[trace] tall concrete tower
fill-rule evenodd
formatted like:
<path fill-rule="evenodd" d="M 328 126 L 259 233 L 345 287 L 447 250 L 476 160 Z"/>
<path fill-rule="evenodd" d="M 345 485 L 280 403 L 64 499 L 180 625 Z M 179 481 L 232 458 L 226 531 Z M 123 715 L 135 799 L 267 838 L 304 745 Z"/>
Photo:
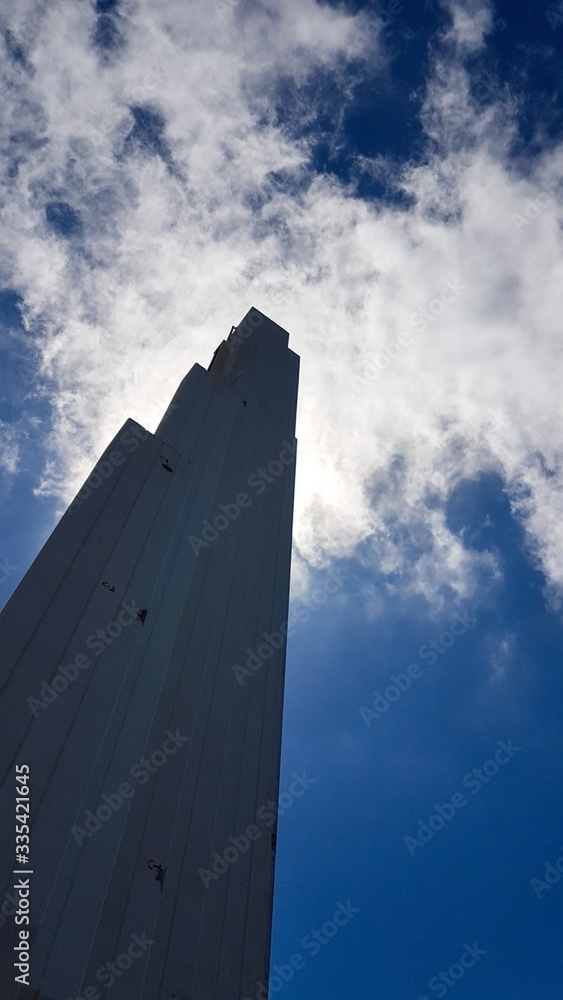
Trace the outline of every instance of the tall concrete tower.
<path fill-rule="evenodd" d="M 253 308 L 216 351 L 208 371 L 196 364 L 183 380 L 155 435 L 127 419 L 61 520 L 0 616 L 1 865 L 0 976 L 2 997 L 23 1000 L 262 1000 L 268 977 L 276 829 L 259 817 L 278 791 L 296 444 L 294 435 L 299 359 L 288 347 L 288 333 Z"/>

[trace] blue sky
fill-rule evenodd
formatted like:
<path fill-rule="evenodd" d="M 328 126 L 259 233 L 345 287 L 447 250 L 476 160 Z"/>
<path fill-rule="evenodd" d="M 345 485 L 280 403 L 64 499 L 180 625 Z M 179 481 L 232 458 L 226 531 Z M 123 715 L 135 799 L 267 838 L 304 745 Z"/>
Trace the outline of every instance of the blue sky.
<path fill-rule="evenodd" d="M 291 799 L 279 821 L 271 992 L 289 1000 L 383 996 L 388 1000 L 454 995 L 461 1000 L 560 1000 L 562 879 L 555 865 L 563 856 L 561 794 L 563 462 L 561 309 L 563 206 L 563 8 L 497 0 L 318 3 L 313 0 L 212 0 L 188 5 L 79 0 L 75 5 L 15 3 L 3 15 L 0 277 L 0 604 L 6 601 L 107 443 L 129 415 L 153 431 L 182 375 L 195 361 L 207 365 L 217 344 L 253 304 L 284 326 L 302 359 L 291 609 L 302 613 L 289 642 L 281 788 Z M 340 570 L 345 583 L 328 595 L 329 570 Z M 340 902 L 349 915 L 342 927 L 331 921 Z M 306 776 L 303 795 L 290 796 L 296 775 Z"/>

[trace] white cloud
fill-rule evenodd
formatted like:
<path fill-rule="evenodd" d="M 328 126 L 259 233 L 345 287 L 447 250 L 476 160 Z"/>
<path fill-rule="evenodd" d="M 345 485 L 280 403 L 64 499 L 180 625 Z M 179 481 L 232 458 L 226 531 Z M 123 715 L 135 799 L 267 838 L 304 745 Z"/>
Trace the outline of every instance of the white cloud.
<path fill-rule="evenodd" d="M 483 0 L 443 0 L 443 5 L 448 11 L 452 20 L 451 27 L 445 37 L 453 42 L 465 53 L 473 52 L 483 47 L 486 36 L 491 32 L 493 24 L 493 14 L 491 5 Z"/>
<path fill-rule="evenodd" d="M 488 648 L 489 661 L 491 669 L 491 682 L 497 683 L 505 679 L 509 667 L 514 656 L 516 645 L 516 634 L 507 632 L 498 638 L 489 637 L 487 642 Z"/>
<path fill-rule="evenodd" d="M 523 178 L 510 163 L 513 103 L 500 94 L 482 109 L 473 102 L 461 54 L 482 44 L 488 25 L 487 6 L 466 7 L 452 21 L 459 51 L 436 60 L 422 117 L 436 150 L 427 162 L 402 170 L 382 165 L 414 201 L 411 209 L 362 200 L 332 177 L 314 175 L 307 138 L 294 139 L 291 124 L 278 119 L 276 102 L 283 74 L 301 88 L 319 72 L 329 74 L 346 102 L 354 99 L 344 62 L 363 45 L 385 65 L 376 27 L 325 5 L 284 0 L 218 8 L 167 1 L 126 7 L 120 23 L 126 46 L 101 70 L 92 47 L 93 11 L 87 4 L 53 7 L 35 34 L 18 3 L 9 14 L 15 36 L 27 41 L 33 76 L 13 67 L 4 127 L 19 136 L 12 149 L 22 155 L 16 176 L 6 176 L 1 263 L 25 301 L 28 321 L 41 320 L 44 370 L 53 381 L 54 425 L 41 486 L 68 501 L 126 415 L 151 425 L 185 371 L 196 361 L 207 364 L 216 346 L 252 303 L 290 331 L 291 345 L 302 356 L 295 536 L 302 557 L 314 566 L 359 551 L 363 560 L 384 570 L 404 593 L 422 593 L 438 609 L 448 594 L 466 598 L 484 576 L 497 573 L 491 555 L 468 553 L 446 525 L 444 502 L 461 479 L 496 469 L 517 499 L 525 483 L 528 497 L 517 506 L 553 591 L 563 590 L 560 531 L 563 488 L 559 295 L 562 282 L 562 203 L 555 186 L 563 175 L 563 146 L 545 152 Z M 132 140 L 134 120 L 127 103 L 147 103 L 166 120 L 163 138 L 172 161 L 151 155 Z M 71 242 L 55 236 L 45 222 L 44 205 L 60 199 L 72 205 L 83 229 Z M 547 187 L 555 194 L 522 229 L 513 222 Z M 448 279 L 465 289 L 441 310 L 437 303 Z M 387 352 L 392 361 L 375 379 L 373 358 Z M 315 121 L 308 91 L 295 113 Z M 271 173 L 284 171 L 286 187 L 275 184 Z M 394 346 L 408 331 L 413 335 L 407 346 Z"/>
<path fill-rule="evenodd" d="M 19 471 L 20 459 L 20 450 L 17 438 L 17 431 L 8 423 L 0 420 L 0 469 L 4 473 L 13 476 Z"/>
<path fill-rule="evenodd" d="M 381 618 L 385 609 L 384 603 L 380 589 L 373 584 L 367 584 L 361 587 L 360 592 L 358 596 L 362 599 L 365 615 L 368 621 L 375 621 Z"/>

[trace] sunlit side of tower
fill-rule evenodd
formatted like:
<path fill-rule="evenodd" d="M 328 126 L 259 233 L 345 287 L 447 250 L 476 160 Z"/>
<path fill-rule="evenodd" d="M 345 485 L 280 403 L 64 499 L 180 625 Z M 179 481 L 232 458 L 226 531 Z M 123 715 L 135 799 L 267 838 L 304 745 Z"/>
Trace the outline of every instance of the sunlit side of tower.
<path fill-rule="evenodd" d="M 257 821 L 258 811 L 278 794 L 285 646 L 267 640 L 287 622 L 296 443 L 295 424 L 299 359 L 288 347 L 288 333 L 253 308 L 216 351 L 208 371 L 196 364 L 184 379 L 154 435 L 127 419 L 47 542 L 0 616 L 1 812 L 3 909 L 0 930 L 0 976 L 3 997 L 21 1000 L 102 1000 L 227 1000 L 254 999 L 268 975 L 276 830 Z M 16 766 L 28 765 L 31 810 L 30 863 L 15 858 Z M 15 983 L 18 932 L 29 926 L 31 956 L 28 983 Z M 30 870 L 30 925 L 14 923 L 20 897 L 14 870 Z"/>

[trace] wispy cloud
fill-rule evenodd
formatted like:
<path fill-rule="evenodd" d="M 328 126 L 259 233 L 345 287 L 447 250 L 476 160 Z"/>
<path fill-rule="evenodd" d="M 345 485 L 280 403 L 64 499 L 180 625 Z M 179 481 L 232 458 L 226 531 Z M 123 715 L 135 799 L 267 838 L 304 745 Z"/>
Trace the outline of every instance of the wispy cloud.
<path fill-rule="evenodd" d="M 516 634 L 507 632 L 499 638 L 489 636 L 487 641 L 489 649 L 489 661 L 491 669 L 491 682 L 498 682 L 504 680 L 516 649 Z"/>
<path fill-rule="evenodd" d="M 354 103 L 354 80 L 385 71 L 385 36 L 378 21 L 308 0 L 225 5 L 217 18 L 199 1 L 185 8 L 166 1 L 123 8 L 119 21 L 120 44 L 100 62 L 94 10 L 88 6 L 14 4 L 5 16 L 23 57 L 4 56 L 5 97 L 1 266 L 21 296 L 27 324 L 35 331 L 53 417 L 42 444 L 61 474 L 40 476 L 41 488 L 68 502 L 127 415 L 146 425 L 148 410 L 173 394 L 180 374 L 196 360 L 206 363 L 220 339 L 253 303 L 292 332 L 292 346 L 302 357 L 295 534 L 300 554 L 313 567 L 356 553 L 388 575 L 391 586 L 426 597 L 435 606 L 471 595 L 483 573 L 498 573 L 493 554 L 468 552 L 446 524 L 445 501 L 460 479 L 498 470 L 555 596 L 563 587 L 560 558 L 563 484 L 560 368 L 552 362 L 559 333 L 563 205 L 555 198 L 530 225 L 517 232 L 511 217 L 563 176 L 563 146 L 554 145 L 517 170 L 509 154 L 516 130 L 513 96 L 489 81 L 485 101 L 478 98 L 464 57 L 482 47 L 492 24 L 489 4 L 449 5 L 450 24 L 437 47 L 422 113 L 429 155 L 402 168 L 382 163 L 410 206 L 358 198 L 354 185 L 317 172 L 312 161 L 322 89 L 314 81 L 331 81 L 333 121 Z M 400 354 L 378 380 L 359 389 L 350 376 L 390 349 L 412 318 L 454 272 L 467 289 Z M 308 97 L 284 116 L 283 88 L 290 80 Z M 15 429 L 4 464 L 15 476 L 17 448 L 26 444 Z M 489 411 L 502 415 L 503 440 L 491 433 Z"/>

